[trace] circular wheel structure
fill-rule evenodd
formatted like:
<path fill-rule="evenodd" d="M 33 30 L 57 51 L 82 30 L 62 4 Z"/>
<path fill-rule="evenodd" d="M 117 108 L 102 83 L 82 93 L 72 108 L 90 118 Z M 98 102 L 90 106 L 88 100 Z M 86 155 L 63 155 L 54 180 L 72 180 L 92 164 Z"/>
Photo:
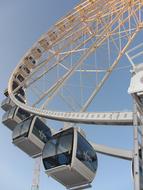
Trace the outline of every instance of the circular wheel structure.
<path fill-rule="evenodd" d="M 48 32 L 41 36 L 39 40 L 29 49 L 11 75 L 8 86 L 8 92 L 12 100 L 16 105 L 33 114 L 50 119 L 76 123 L 94 123 L 95 117 L 95 113 L 91 113 L 86 112 L 88 107 L 109 77 L 112 72 L 116 67 L 119 61 L 137 34 L 143 27 L 142 17 L 143 5 L 143 0 L 85 0 L 78 5 L 68 14 L 56 23 Z M 25 98 L 24 102 L 19 101 L 15 96 L 21 88 L 24 90 Z"/>

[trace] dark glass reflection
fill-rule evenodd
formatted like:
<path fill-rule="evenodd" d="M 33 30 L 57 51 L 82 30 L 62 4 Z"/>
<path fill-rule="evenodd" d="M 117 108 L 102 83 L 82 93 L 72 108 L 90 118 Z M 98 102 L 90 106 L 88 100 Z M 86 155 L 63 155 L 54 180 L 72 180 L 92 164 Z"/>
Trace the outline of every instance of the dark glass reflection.
<path fill-rule="evenodd" d="M 23 87 L 19 88 L 16 93 L 18 95 L 20 95 L 24 97 L 25 96 L 25 92 L 23 88 L 21 88 Z M 13 84 L 12 87 L 14 91 L 17 87 L 18 88 L 19 84 L 15 81 L 13 81 Z"/>
<path fill-rule="evenodd" d="M 13 140 L 14 140 L 20 137 L 28 137 L 28 136 L 30 129 L 33 118 L 34 117 L 31 117 L 22 122 L 17 125 L 13 131 L 13 135 L 12 136 Z"/>
<path fill-rule="evenodd" d="M 140 96 L 138 97 L 141 104 L 143 104 L 143 96 Z"/>
<path fill-rule="evenodd" d="M 2 121 L 5 121 L 9 119 L 13 119 L 14 116 L 17 108 L 15 105 L 14 107 L 12 107 L 9 111 L 5 112 L 5 113 L 2 118 Z"/>
<path fill-rule="evenodd" d="M 25 104 L 25 102 L 20 96 L 16 94 L 16 96 L 15 94 L 16 99 Z"/>
<path fill-rule="evenodd" d="M 13 84 L 12 87 L 14 91 L 18 86 L 18 83 L 15 81 L 13 81 Z"/>
<path fill-rule="evenodd" d="M 30 70 L 24 65 L 22 65 L 22 67 L 21 65 L 19 69 L 22 70 L 20 69 L 24 70 L 27 74 L 30 74 Z"/>
<path fill-rule="evenodd" d="M 8 111 L 4 113 L 2 117 L 2 122 L 4 122 L 8 119 L 9 113 L 9 111 Z"/>
<path fill-rule="evenodd" d="M 97 158 L 95 150 L 93 148 L 83 136 L 78 133 L 77 151 L 76 156 L 79 160 L 91 170 L 94 172 L 96 172 L 97 168 Z"/>
<path fill-rule="evenodd" d="M 8 97 L 7 97 L 2 101 L 1 106 L 1 107 L 7 104 L 11 104 L 10 103 L 12 104 L 11 99 Z"/>
<path fill-rule="evenodd" d="M 21 137 L 28 137 L 30 129 L 33 128 L 32 130 L 32 134 L 33 134 L 39 139 L 45 143 L 51 138 L 51 132 L 49 128 L 38 118 L 37 117 L 33 123 L 34 116 L 32 116 L 18 124 L 15 128 L 13 132 L 13 140 L 18 138 Z"/>
<path fill-rule="evenodd" d="M 17 77 L 17 79 L 21 82 L 25 81 L 24 80 L 24 78 L 20 73 Z"/>
<path fill-rule="evenodd" d="M 19 108 L 16 115 L 18 116 L 16 117 L 18 117 L 22 120 L 24 120 L 29 117 L 30 117 L 30 113 L 29 113 L 26 111 L 20 108 Z"/>
<path fill-rule="evenodd" d="M 8 89 L 6 89 L 4 90 L 4 94 L 7 98 L 9 96 L 8 91 Z"/>
<path fill-rule="evenodd" d="M 73 136 L 73 129 L 69 129 L 71 130 L 63 131 L 55 136 L 54 135 L 52 139 L 47 142 L 44 148 L 43 153 L 43 160 L 44 166 L 46 170 L 57 167 L 63 165 L 67 165 L 71 164 L 72 154 Z"/>
<path fill-rule="evenodd" d="M 42 141 L 45 143 L 51 138 L 51 131 L 44 122 L 43 122 L 38 118 L 36 118 L 36 120 L 34 124 L 34 126 L 32 132 L 35 136 L 36 136 Z"/>

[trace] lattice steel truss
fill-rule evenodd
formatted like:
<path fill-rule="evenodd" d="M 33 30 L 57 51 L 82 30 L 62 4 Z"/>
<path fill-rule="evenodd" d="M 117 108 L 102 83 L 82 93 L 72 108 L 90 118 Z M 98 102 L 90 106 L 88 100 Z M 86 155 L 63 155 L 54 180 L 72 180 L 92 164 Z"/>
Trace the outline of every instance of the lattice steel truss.
<path fill-rule="evenodd" d="M 138 0 L 136 1 L 109 1 L 103 0 L 105 1 L 84 1 L 65 17 L 55 24 L 47 33 L 42 36 L 26 54 L 14 71 L 9 81 L 9 92 L 11 97 L 16 104 L 33 113 L 49 118 L 67 121 L 77 122 L 80 117 L 80 122 L 84 122 L 84 117 L 88 118 L 88 115 L 83 115 L 78 111 L 82 112 L 85 111 L 94 98 L 117 65 L 120 59 L 136 35 L 142 28 L 142 8 L 143 2 Z M 56 112 L 59 108 L 55 111 L 50 111 L 46 109 L 50 101 L 59 95 L 66 103 L 67 96 L 72 97 L 68 91 L 66 95 L 66 88 L 70 86 L 71 82 L 78 72 L 85 78 L 84 82 L 80 79 L 79 81 L 77 90 L 82 94 L 82 97 L 87 96 L 78 107 L 74 107 L 78 105 L 78 101 L 72 98 L 72 101 L 67 101 L 76 113 L 69 112 L 66 109 L 66 112 Z M 19 81 L 18 74 L 22 72 L 20 66 L 28 64 L 30 56 L 36 63 L 34 67 L 32 67 L 32 71 L 28 76 L 24 77 L 24 81 Z M 27 94 L 27 105 L 22 104 L 15 99 L 14 94 L 23 85 Z M 89 95 L 86 95 L 82 90 L 86 85 L 87 79 L 85 74 L 92 72 L 94 73 L 94 82 Z M 96 65 L 87 65 L 86 60 L 92 56 L 95 51 L 96 53 Z M 104 52 L 104 62 L 98 64 L 98 60 L 102 57 L 100 51 Z M 12 84 L 15 80 L 19 83 L 18 87 L 14 90 L 12 88 Z M 89 86 L 93 83 L 91 81 L 87 86 Z M 42 84 L 46 84 L 44 88 Z M 92 116 L 94 121 L 94 113 Z M 33 102 L 29 97 L 32 97 Z"/>

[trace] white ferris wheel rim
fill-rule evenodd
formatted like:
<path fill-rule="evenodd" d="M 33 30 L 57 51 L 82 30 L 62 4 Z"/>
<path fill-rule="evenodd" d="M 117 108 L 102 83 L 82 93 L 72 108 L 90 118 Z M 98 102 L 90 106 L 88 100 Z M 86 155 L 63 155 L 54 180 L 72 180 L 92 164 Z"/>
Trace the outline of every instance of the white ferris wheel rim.
<path fill-rule="evenodd" d="M 21 60 L 19 64 L 17 65 L 12 74 L 10 77 L 8 84 L 8 92 L 11 99 L 17 106 L 31 113 L 32 114 L 38 115 L 38 116 L 47 118 L 55 120 L 63 121 L 68 122 L 85 123 L 94 123 L 95 119 L 97 119 L 97 113 L 95 112 L 87 112 L 83 111 L 79 112 L 67 112 L 53 111 L 45 109 L 35 108 L 37 107 L 32 107 L 26 104 L 24 104 L 17 100 L 14 95 L 12 87 L 12 84 L 14 80 L 14 76 L 15 74 L 18 70 L 20 66 L 23 59 L 28 55 L 32 48 L 36 46 L 37 42 L 28 50 L 28 51 Z M 137 28 L 132 37 L 127 44 L 121 53 L 121 57 L 125 52 L 125 51 L 130 43 L 134 38 L 136 34 L 140 29 L 141 28 Z M 108 73 L 106 77 L 105 76 L 105 81 L 103 81 L 103 84 L 99 87 L 99 91 L 100 89 L 110 74 Z M 132 115 L 132 112 L 127 112 L 128 115 Z M 119 113 L 121 112 L 117 112 L 117 115 L 121 114 Z M 117 62 L 119 61 L 118 59 Z M 94 46 L 93 47 L 94 49 Z"/>

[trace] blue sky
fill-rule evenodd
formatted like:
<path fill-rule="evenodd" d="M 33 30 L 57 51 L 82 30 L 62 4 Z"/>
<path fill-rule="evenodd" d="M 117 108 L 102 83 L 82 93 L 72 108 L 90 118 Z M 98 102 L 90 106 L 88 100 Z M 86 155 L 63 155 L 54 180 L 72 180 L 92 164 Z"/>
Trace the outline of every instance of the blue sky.
<path fill-rule="evenodd" d="M 23 55 L 41 35 L 48 30 L 48 28 L 75 6 L 80 0 L 40 0 L 42 1 L 34 0 L 12 0 L 0 0 L 0 60 L 0 102 L 4 98 L 3 91 L 7 86 L 8 80 L 11 73 Z M 30 189 L 32 180 L 34 161 L 14 146 L 11 142 L 11 133 L 4 125 L 0 124 L 0 148 L 1 152 L 0 159 L 0 189 L 9 190 L 23 190 Z M 132 190 L 133 188 L 131 172 L 131 162 L 104 156 L 98 154 L 99 164 L 96 178 L 94 180 L 92 189 L 103 190 Z M 132 107 L 131 99 L 127 93 L 127 89 L 129 84 L 130 75 L 129 70 L 126 70 L 113 75 L 114 79 L 111 77 L 103 91 L 97 98 L 97 106 L 102 110 L 106 110 L 106 108 L 113 110 L 130 110 Z M 132 146 L 132 128 L 128 127 L 125 128 L 119 127 L 84 126 L 83 127 L 87 134 L 88 139 L 95 142 L 112 146 L 130 149 Z M 42 167 L 40 190 L 48 190 L 53 189 L 60 190 L 64 189 L 64 187 L 52 179 L 47 177 L 44 173 L 44 169 Z M 4 112 L 0 109 L 0 118 Z M 94 110 L 94 103 L 90 109 Z M 122 61 L 127 62 L 127 58 Z"/>

